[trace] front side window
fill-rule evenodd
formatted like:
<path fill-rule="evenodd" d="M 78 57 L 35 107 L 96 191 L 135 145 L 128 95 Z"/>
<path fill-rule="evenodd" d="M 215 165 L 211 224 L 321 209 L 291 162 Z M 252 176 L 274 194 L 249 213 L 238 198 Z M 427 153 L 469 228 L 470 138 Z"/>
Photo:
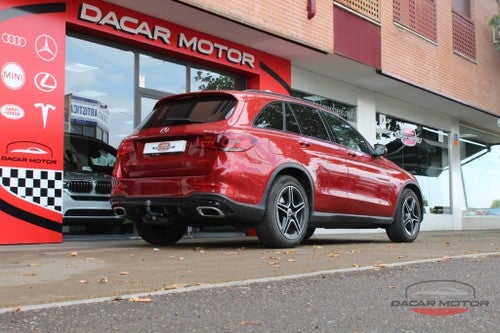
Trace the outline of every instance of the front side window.
<path fill-rule="evenodd" d="M 370 146 L 362 136 L 353 128 L 346 122 L 331 114 L 325 111 L 324 115 L 328 125 L 330 128 L 336 142 L 351 149 L 364 152 L 368 154 L 371 152 Z"/>
<path fill-rule="evenodd" d="M 377 142 L 385 145 L 388 151 L 386 157 L 404 169 L 415 175 L 421 187 L 424 198 L 424 203 L 430 213 L 441 214 L 451 214 L 450 204 L 449 155 L 449 133 L 441 130 L 416 124 L 384 114 L 378 113 L 377 118 Z"/>

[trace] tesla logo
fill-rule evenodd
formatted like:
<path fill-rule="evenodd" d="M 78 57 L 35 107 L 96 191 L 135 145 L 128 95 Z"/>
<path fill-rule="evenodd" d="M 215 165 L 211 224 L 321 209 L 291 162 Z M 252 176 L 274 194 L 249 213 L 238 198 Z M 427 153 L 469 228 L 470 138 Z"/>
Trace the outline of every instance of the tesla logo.
<path fill-rule="evenodd" d="M 40 108 L 42 113 L 43 124 L 44 130 L 46 127 L 46 125 L 49 111 L 53 111 L 57 108 L 56 107 L 50 104 L 39 103 L 35 103 L 34 105 L 36 108 Z"/>
<path fill-rule="evenodd" d="M 37 54 L 42 60 L 46 61 L 50 61 L 54 60 L 57 55 L 58 50 L 57 45 L 55 41 L 51 36 L 43 34 L 38 37 L 35 42 L 35 49 Z"/>
<path fill-rule="evenodd" d="M 8 88 L 12 90 L 16 90 L 20 89 L 24 85 L 26 77 L 23 69 L 18 63 L 10 62 L 5 64 L 2 68 L 1 73 L 1 77 L 2 81 Z"/>
<path fill-rule="evenodd" d="M 13 46 L 24 47 L 27 45 L 27 42 L 25 38 L 23 37 L 10 34 L 6 33 L 4 33 L 1 35 L 1 39 L 3 43 L 13 45 Z"/>
<path fill-rule="evenodd" d="M 40 91 L 45 92 L 50 92 L 54 91 L 57 87 L 57 82 L 54 76 L 49 73 L 44 72 L 40 72 L 35 76 L 34 81 L 35 85 Z"/>

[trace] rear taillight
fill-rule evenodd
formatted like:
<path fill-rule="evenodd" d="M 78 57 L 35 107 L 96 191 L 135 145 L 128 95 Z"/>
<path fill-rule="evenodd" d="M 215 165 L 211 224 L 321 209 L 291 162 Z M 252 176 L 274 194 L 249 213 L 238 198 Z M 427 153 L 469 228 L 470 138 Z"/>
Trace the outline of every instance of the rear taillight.
<path fill-rule="evenodd" d="M 237 133 L 223 133 L 225 134 L 213 135 L 206 135 L 197 137 L 194 145 L 200 148 L 212 149 L 235 152 L 241 151 L 245 151 L 251 148 L 256 143 L 256 139 L 250 135 Z"/>
<path fill-rule="evenodd" d="M 134 153 L 135 150 L 133 142 L 130 140 L 124 139 L 121 143 L 118 148 L 117 155 L 118 158 L 126 158 L 130 153 Z"/>

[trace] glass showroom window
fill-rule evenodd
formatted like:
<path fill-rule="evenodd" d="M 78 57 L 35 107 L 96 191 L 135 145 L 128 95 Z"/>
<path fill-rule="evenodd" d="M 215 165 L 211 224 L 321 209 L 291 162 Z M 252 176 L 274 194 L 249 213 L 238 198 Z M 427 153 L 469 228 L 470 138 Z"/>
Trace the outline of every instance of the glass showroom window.
<path fill-rule="evenodd" d="M 65 127 L 66 131 L 92 136 L 112 145 L 116 148 L 124 137 L 133 131 L 134 105 L 134 82 L 133 78 L 134 60 L 133 52 L 73 37 L 67 35 L 66 42 L 65 119 Z"/>
<path fill-rule="evenodd" d="M 242 79 L 238 77 L 233 76 L 211 71 L 204 69 L 194 68 L 190 68 L 190 91 L 218 90 L 240 90 L 244 89 L 244 84 Z"/>
<path fill-rule="evenodd" d="M 415 175 L 422 189 L 424 200 L 424 204 L 428 213 L 441 214 L 451 214 L 450 204 L 449 161 L 448 142 L 449 144 L 449 133 L 436 129 L 411 123 L 394 117 L 379 113 L 377 116 L 377 142 L 386 145 L 388 152 L 386 157 L 408 171 Z"/>
<path fill-rule="evenodd" d="M 357 115 L 357 110 L 356 106 L 337 101 L 329 98 L 317 95 L 296 90 L 291 91 L 292 96 L 300 98 L 317 104 L 325 107 L 329 109 L 334 112 L 334 113 L 348 122 L 354 127 L 356 127 Z"/>
<path fill-rule="evenodd" d="M 464 188 L 464 197 L 465 201 L 463 205 L 465 211 L 465 215 L 493 215 L 500 216 L 500 136 L 463 126 L 460 126 L 460 144 L 461 170 Z"/>
<path fill-rule="evenodd" d="M 187 91 L 186 86 L 186 76 L 187 70 L 185 65 L 180 64 L 164 59 L 158 58 L 144 54 L 140 54 L 139 81 L 139 87 L 163 92 L 164 95 L 171 94 L 185 93 Z"/>

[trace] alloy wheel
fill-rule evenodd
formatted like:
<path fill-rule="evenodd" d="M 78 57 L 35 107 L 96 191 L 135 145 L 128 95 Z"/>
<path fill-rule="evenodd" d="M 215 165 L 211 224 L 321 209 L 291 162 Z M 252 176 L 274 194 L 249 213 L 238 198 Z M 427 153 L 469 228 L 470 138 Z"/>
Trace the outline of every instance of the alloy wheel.
<path fill-rule="evenodd" d="M 419 230 L 420 216 L 420 212 L 418 202 L 414 197 L 409 197 L 404 201 L 402 209 L 403 223 L 405 232 L 410 236 L 414 236 Z"/>
<path fill-rule="evenodd" d="M 287 186 L 282 189 L 278 196 L 276 208 L 276 216 L 278 223 L 278 227 L 281 233 L 288 239 L 295 239 L 299 237 L 305 225 L 306 215 L 306 203 L 300 191 L 295 186 Z"/>

